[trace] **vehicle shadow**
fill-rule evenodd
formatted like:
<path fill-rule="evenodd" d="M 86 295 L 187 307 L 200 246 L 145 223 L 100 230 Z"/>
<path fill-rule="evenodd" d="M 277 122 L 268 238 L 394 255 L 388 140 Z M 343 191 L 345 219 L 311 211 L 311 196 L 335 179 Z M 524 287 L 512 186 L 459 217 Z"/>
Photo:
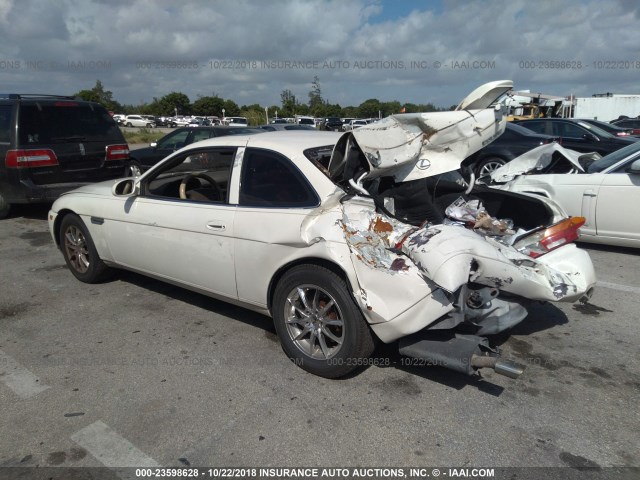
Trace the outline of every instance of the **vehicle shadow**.
<path fill-rule="evenodd" d="M 52 204 L 19 204 L 17 205 L 12 205 L 9 214 L 6 218 L 9 219 L 22 218 L 34 220 L 47 220 L 48 213 Z"/>
<path fill-rule="evenodd" d="M 189 290 L 133 272 L 122 270 L 118 270 L 115 275 L 111 280 L 120 280 L 171 298 L 220 315 L 226 316 L 271 333 L 275 334 L 275 330 L 272 319 L 265 315 Z"/>
<path fill-rule="evenodd" d="M 491 343 L 498 346 L 502 345 L 511 335 L 521 335 L 525 336 L 544 331 L 569 322 L 567 315 L 561 310 L 553 304 L 548 302 L 534 302 L 526 306 L 529 315 L 522 321 L 511 329 L 489 337 Z"/>
<path fill-rule="evenodd" d="M 378 347 L 374 357 L 379 360 L 378 368 L 390 368 L 446 386 L 456 390 L 461 390 L 465 388 L 475 388 L 481 392 L 492 396 L 499 397 L 505 389 L 502 386 L 494 384 L 483 377 L 481 371 L 471 376 L 440 366 L 423 364 L 420 360 L 415 361 L 408 357 L 404 357 L 399 354 L 397 342 L 389 344 L 383 344 Z"/>
<path fill-rule="evenodd" d="M 428 365 L 400 355 L 396 343 L 381 345 L 376 353 L 381 368 L 393 368 L 449 387 L 458 390 L 468 387 L 475 388 L 484 393 L 498 398 L 506 388 L 493 383 L 482 375 L 482 370 L 478 370 L 474 375 L 470 376 L 435 365 Z M 526 336 L 568 323 L 568 318 L 564 312 L 549 302 L 536 302 L 527 306 L 529 314 L 525 319 L 513 328 L 499 334 L 488 336 L 489 341 L 491 346 L 501 348 L 513 335 Z M 502 357 L 517 361 L 522 360 L 529 361 L 530 352 L 523 352 L 524 358 L 514 358 L 510 355 Z M 525 342 L 520 342 L 524 345 L 529 345 Z M 521 347 L 520 343 L 515 347 Z M 513 346 L 509 345 L 511 351 Z M 539 360 L 536 356 L 535 361 Z"/>
<path fill-rule="evenodd" d="M 117 272 L 113 280 L 117 279 L 211 312 L 222 315 L 260 329 L 273 341 L 278 341 L 271 317 L 201 294 L 135 273 L 123 270 Z M 397 341 L 389 344 L 380 343 L 373 356 L 375 368 L 392 368 L 458 390 L 470 387 L 489 395 L 499 397 L 506 388 L 495 384 L 483 377 L 481 370 L 472 377 L 440 366 L 422 364 L 420 361 L 415 362 L 399 354 Z M 489 338 L 491 346 L 500 346 L 507 342 L 511 335 L 530 335 L 568 322 L 567 316 L 558 308 L 549 303 L 536 303 L 528 307 L 529 315 L 524 321 L 510 330 Z M 337 381 L 344 381 L 358 376 L 371 367 L 367 366 L 356 370 Z"/>

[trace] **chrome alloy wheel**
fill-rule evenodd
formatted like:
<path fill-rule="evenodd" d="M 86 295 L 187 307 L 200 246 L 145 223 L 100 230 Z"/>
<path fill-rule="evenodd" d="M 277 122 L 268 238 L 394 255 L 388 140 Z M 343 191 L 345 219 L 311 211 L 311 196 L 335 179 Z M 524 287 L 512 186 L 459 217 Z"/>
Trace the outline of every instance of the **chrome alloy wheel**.
<path fill-rule="evenodd" d="M 325 360 L 335 356 L 341 348 L 344 340 L 344 324 L 343 317 L 337 302 L 327 291 L 315 285 L 305 284 L 294 288 L 287 296 L 285 307 L 285 322 L 288 335 L 299 350 L 306 355 L 314 359 Z"/>
<path fill-rule="evenodd" d="M 79 273 L 85 273 L 88 269 L 90 264 L 89 251 L 86 239 L 82 231 L 76 225 L 70 225 L 65 232 L 64 241 L 64 247 L 71 266 Z"/>
<path fill-rule="evenodd" d="M 478 174 L 478 178 L 488 177 L 496 170 L 504 165 L 504 161 L 496 160 L 494 161 L 490 161 L 484 164 L 481 168 Z"/>

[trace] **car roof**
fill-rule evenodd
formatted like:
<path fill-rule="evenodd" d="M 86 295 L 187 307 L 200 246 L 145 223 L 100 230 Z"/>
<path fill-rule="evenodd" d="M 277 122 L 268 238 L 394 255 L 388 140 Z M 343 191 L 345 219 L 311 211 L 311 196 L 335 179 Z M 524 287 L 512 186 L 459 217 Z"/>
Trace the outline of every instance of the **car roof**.
<path fill-rule="evenodd" d="M 231 146 L 241 146 L 246 145 L 251 147 L 268 149 L 277 151 L 285 154 L 293 158 L 306 149 L 330 145 L 334 145 L 343 134 L 336 132 L 312 131 L 284 131 L 265 132 L 258 135 L 237 135 L 212 138 L 198 142 L 189 146 L 196 145 L 199 147 L 220 146 L 230 145 Z"/>
<path fill-rule="evenodd" d="M 539 137 L 554 138 L 550 135 L 540 134 L 531 130 L 520 124 L 511 122 L 506 122 L 505 129 L 516 133 L 520 135 Z"/>

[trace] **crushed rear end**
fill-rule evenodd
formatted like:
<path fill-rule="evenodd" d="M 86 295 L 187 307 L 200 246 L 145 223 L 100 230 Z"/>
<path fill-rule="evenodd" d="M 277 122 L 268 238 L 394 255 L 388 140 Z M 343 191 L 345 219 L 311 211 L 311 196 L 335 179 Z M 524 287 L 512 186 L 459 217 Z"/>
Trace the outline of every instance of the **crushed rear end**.
<path fill-rule="evenodd" d="M 399 341 L 400 353 L 469 374 L 484 366 L 514 378 L 523 370 L 520 366 L 503 361 L 485 336 L 495 334 L 513 327 L 527 316 L 527 304 L 533 301 L 573 302 L 588 299 L 597 280 L 589 254 L 573 244 L 584 219 L 567 217 L 556 205 L 543 199 L 466 183 L 452 171 L 458 169 L 462 160 L 499 136 L 504 129 L 503 111 L 490 105 L 499 95 L 510 88 L 510 82 L 494 82 L 479 89 L 475 99 L 465 100 L 457 111 L 393 116 L 344 135 L 334 149 L 329 168 L 333 181 L 348 193 L 339 200 L 340 217 L 335 219 L 348 245 L 358 282 L 353 294 L 377 336 L 385 342 Z M 309 226 L 308 237 L 321 236 L 327 221 Z"/>

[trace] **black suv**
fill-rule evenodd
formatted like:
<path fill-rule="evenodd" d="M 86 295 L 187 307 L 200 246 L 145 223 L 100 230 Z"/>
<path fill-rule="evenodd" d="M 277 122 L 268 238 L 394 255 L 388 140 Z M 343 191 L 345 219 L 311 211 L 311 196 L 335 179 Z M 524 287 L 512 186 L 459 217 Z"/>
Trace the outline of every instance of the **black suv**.
<path fill-rule="evenodd" d="M 99 104 L 69 97 L 40 95 L 0 94 L 0 160 L 0 191 L 0 219 L 8 216 L 10 204 L 53 202 L 60 194 L 86 184 L 123 177 L 129 156 L 128 146 L 118 126 L 104 107 Z"/>

